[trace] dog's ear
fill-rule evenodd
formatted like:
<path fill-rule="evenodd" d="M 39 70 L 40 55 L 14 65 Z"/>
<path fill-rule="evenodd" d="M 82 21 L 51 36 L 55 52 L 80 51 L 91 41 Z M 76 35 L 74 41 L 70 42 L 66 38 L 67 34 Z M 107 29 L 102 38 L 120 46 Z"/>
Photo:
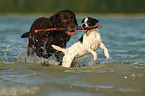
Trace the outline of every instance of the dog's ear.
<path fill-rule="evenodd" d="M 78 27 L 77 19 L 76 21 L 76 16 L 74 14 L 74 20 L 75 18 L 74 22 Z"/>
<path fill-rule="evenodd" d="M 77 26 L 78 26 L 77 20 L 75 18 L 75 21 L 74 21 Z"/>
<path fill-rule="evenodd" d="M 98 24 L 99 20 L 93 18 L 96 24 L 97 22 Z"/>
<path fill-rule="evenodd" d="M 51 19 L 51 23 L 52 27 L 57 27 L 57 22 L 58 24 L 57 20 L 58 22 L 59 13 L 57 13 L 50 17 Z"/>
<path fill-rule="evenodd" d="M 87 18 L 89 19 L 96 24 L 97 23 L 100 21 L 95 18 L 89 17 Z"/>

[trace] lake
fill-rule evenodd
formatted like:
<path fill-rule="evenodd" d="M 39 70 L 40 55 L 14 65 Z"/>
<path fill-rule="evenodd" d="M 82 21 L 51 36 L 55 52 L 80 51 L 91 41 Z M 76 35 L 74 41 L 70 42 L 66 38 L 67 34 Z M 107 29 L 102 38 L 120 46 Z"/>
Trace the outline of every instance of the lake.
<path fill-rule="evenodd" d="M 35 56 L 30 58 L 26 56 L 27 43 L 27 39 L 20 38 L 22 34 L 28 31 L 31 25 L 36 18 L 37 17 L 23 17 L 14 16 L 12 17 L 0 17 L 0 95 L 4 96 L 8 96 L 13 95 L 20 96 L 144 96 L 145 92 L 145 18 L 126 17 L 120 18 L 122 17 L 109 18 L 111 17 L 100 17 L 94 16 L 101 21 L 97 24 L 104 27 L 98 29 L 102 37 L 103 41 L 105 45 L 108 49 L 110 54 L 110 59 L 107 60 L 104 55 L 102 49 L 98 48 L 97 52 L 98 56 L 98 60 L 94 63 L 92 59 L 92 55 L 85 56 L 79 59 L 77 65 L 79 67 L 71 68 L 64 68 L 58 65 L 53 56 L 47 61 L 52 64 L 49 66 L 42 66 L 41 63 L 44 59 Z M 69 42 L 68 41 L 67 47 L 71 46 L 75 42 L 80 38 L 84 31 L 76 31 L 75 36 L 74 34 Z M 81 24 L 82 16 L 77 18 L 79 26 Z"/>

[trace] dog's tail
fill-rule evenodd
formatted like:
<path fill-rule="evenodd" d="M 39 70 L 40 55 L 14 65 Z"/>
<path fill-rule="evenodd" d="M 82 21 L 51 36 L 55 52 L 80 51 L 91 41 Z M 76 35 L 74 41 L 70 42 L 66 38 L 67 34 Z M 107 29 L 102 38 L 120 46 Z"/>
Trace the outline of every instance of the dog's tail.
<path fill-rule="evenodd" d="M 25 38 L 29 37 L 29 33 L 31 32 L 27 32 L 23 34 L 22 34 L 21 38 Z"/>
<path fill-rule="evenodd" d="M 65 49 L 55 45 L 51 45 L 53 48 L 59 51 L 62 51 L 64 54 L 65 50 Z"/>

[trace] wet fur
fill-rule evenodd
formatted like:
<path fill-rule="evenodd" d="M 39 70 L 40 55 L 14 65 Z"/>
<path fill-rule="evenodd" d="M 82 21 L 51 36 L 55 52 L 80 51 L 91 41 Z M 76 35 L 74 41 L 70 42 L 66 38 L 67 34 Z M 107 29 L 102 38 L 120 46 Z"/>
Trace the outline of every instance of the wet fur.
<path fill-rule="evenodd" d="M 35 20 L 33 24 L 32 24 L 29 32 L 24 33 L 21 37 L 22 38 L 27 38 L 29 39 L 28 48 L 27 54 L 30 56 L 31 55 L 35 52 L 39 57 L 49 58 L 49 57 L 54 55 L 60 63 L 62 62 L 62 58 L 64 54 L 55 50 L 51 47 L 52 44 L 60 46 L 64 48 L 65 48 L 67 43 L 71 37 L 70 35 L 67 35 L 65 31 L 57 31 L 45 32 L 41 32 L 35 33 L 34 31 L 37 29 L 57 28 L 67 28 L 65 29 L 69 31 L 74 30 L 76 30 L 78 23 L 77 25 L 77 21 L 75 15 L 72 11 L 68 10 L 62 10 L 60 11 L 48 18 L 46 17 L 42 17 Z M 65 22 L 63 21 L 64 19 L 65 21 Z"/>

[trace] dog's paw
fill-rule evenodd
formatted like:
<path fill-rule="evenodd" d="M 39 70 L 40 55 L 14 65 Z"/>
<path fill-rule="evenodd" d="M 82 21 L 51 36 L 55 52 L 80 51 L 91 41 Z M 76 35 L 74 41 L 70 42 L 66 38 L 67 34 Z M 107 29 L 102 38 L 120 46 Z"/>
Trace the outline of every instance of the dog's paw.
<path fill-rule="evenodd" d="M 109 57 L 109 53 L 105 54 L 105 56 L 108 60 L 110 56 Z"/>
<path fill-rule="evenodd" d="M 62 67 L 70 68 L 72 66 L 67 64 L 65 64 L 67 65 L 62 64 Z"/>
<path fill-rule="evenodd" d="M 93 60 L 94 62 L 97 61 L 97 57 L 94 57 Z"/>

